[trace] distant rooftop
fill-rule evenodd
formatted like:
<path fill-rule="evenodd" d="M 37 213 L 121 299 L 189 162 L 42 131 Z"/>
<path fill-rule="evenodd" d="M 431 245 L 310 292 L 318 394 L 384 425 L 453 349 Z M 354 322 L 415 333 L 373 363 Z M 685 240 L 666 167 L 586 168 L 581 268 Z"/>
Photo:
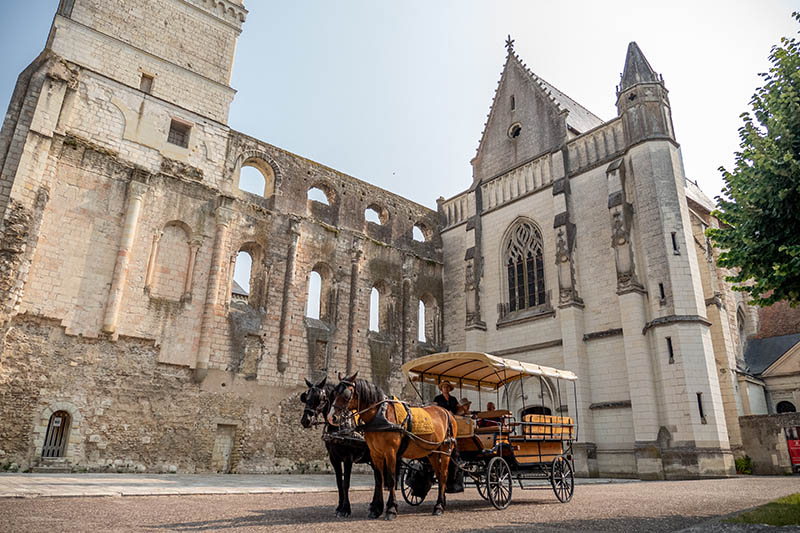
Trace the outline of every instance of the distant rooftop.
<path fill-rule="evenodd" d="M 800 341 L 800 333 L 760 339 L 749 340 L 744 353 L 744 358 L 750 372 L 755 375 L 761 374 L 790 349 Z"/>

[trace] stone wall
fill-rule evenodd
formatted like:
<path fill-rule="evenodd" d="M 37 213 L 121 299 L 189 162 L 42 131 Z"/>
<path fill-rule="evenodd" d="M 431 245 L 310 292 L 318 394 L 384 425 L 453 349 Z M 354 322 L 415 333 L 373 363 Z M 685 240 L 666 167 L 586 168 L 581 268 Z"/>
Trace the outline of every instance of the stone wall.
<path fill-rule="evenodd" d="M 439 213 L 362 181 L 230 129 L 224 123 L 233 91 L 227 85 L 235 41 L 244 13 L 240 2 L 127 0 L 62 2 L 46 50 L 21 77 L 0 135 L 3 236 L 0 252 L 0 296 L 3 351 L 0 360 L 0 462 L 26 468 L 48 463 L 40 457 L 51 415 L 63 411 L 70 417 L 65 460 L 72 469 L 200 472 L 219 470 L 245 472 L 305 469 L 325 455 L 317 432 L 301 430 L 298 397 L 306 378 L 355 371 L 399 395 L 404 381 L 398 367 L 406 360 L 445 347 Z M 252 260 L 248 298 L 231 301 L 233 275 L 239 253 L 248 253 Z M 309 318 L 308 290 L 312 271 L 322 277 L 322 311 L 319 318 Z M 242 167 L 254 167 L 264 176 L 263 196 L 238 188 Z M 380 290 L 380 331 L 370 331 L 370 292 Z M 174 121 L 189 129 L 187 147 L 168 140 Z M 425 304 L 425 342 L 418 341 L 419 303 Z M 151 91 L 138 87 L 141 73 L 157 75 Z M 328 203 L 308 199 L 312 187 L 324 191 Z M 379 224 L 364 218 L 368 208 L 379 214 Z M 425 238 L 414 240 L 415 226 Z"/>
<path fill-rule="evenodd" d="M 778 475 L 792 473 L 792 468 L 784 428 L 791 427 L 800 427 L 800 413 L 791 413 L 790 414 L 758 415 L 740 417 L 742 439 L 745 453 L 752 458 L 753 474 L 764 475 Z"/>

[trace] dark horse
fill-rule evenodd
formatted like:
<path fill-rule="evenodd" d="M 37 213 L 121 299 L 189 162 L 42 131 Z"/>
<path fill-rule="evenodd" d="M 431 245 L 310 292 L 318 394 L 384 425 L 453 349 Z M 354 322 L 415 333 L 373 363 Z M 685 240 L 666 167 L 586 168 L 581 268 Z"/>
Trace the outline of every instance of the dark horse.
<path fill-rule="evenodd" d="M 402 457 L 413 459 L 428 457 L 438 480 L 439 494 L 432 514 L 441 515 L 446 504 L 445 492 L 450 455 L 455 448 L 456 436 L 456 423 L 452 414 L 446 410 L 436 406 L 422 408 L 432 420 L 433 433 L 413 435 L 402 426 L 409 420 L 398 420 L 396 409 L 397 400 L 388 399 L 379 387 L 363 379 L 356 379 L 358 371 L 352 376 L 346 377 L 334 388 L 331 399 L 332 407 L 328 416 L 329 423 L 351 418 L 353 409 L 358 412 L 375 473 L 375 491 L 369 517 L 378 518 L 383 512 L 383 485 L 389 491 L 385 519 L 391 520 L 397 517 L 397 505 L 395 495 L 395 481 Z"/>
<path fill-rule="evenodd" d="M 323 435 L 330 462 L 335 471 L 339 500 L 335 513 L 337 517 L 349 517 L 351 513 L 349 493 L 352 465 L 356 463 L 365 463 L 371 465 L 369 451 L 363 439 L 341 434 L 338 426 L 331 425 L 326 422 Z M 307 379 L 305 381 L 310 390 L 301 394 L 300 399 L 305 405 L 301 423 L 305 428 L 309 428 L 317 417 L 326 413 L 330 410 L 332 394 L 335 385 L 326 384 L 326 377 L 321 382 L 315 385 Z M 374 501 L 370 509 L 375 505 Z"/>

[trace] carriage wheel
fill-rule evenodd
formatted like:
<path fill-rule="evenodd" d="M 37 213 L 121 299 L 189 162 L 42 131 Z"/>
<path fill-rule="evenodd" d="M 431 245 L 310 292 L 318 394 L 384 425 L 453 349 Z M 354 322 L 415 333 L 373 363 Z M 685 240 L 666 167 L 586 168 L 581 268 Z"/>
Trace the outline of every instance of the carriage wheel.
<path fill-rule="evenodd" d="M 551 469 L 551 484 L 556 495 L 560 502 L 565 503 L 569 502 L 572 498 L 574 490 L 574 475 L 572 465 L 562 455 L 554 459 Z"/>
<path fill-rule="evenodd" d="M 481 476 L 474 482 L 478 492 L 482 499 L 487 500 L 489 499 L 488 493 L 486 489 L 486 481 L 484 476 Z"/>
<path fill-rule="evenodd" d="M 412 459 L 405 463 L 402 469 L 400 480 L 401 493 L 406 503 L 412 506 L 418 506 L 424 501 L 425 497 L 416 495 L 413 492 L 411 484 L 411 479 L 412 473 L 418 475 L 422 475 L 424 468 L 422 462 L 416 459 Z"/>
<path fill-rule="evenodd" d="M 506 461 L 501 457 L 493 457 L 488 464 L 486 474 L 486 488 L 489 500 L 496 509 L 501 510 L 507 508 L 511 500 L 513 480 L 510 469 Z"/>

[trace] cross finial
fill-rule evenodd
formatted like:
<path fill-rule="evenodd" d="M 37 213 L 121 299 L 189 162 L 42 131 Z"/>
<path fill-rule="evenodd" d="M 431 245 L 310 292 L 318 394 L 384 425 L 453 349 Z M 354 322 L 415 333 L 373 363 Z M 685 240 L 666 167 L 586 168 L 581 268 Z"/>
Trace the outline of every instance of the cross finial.
<path fill-rule="evenodd" d="M 510 34 L 509 34 L 505 43 L 505 47 L 507 48 L 509 52 L 513 52 L 514 43 L 515 41 L 511 38 Z"/>

